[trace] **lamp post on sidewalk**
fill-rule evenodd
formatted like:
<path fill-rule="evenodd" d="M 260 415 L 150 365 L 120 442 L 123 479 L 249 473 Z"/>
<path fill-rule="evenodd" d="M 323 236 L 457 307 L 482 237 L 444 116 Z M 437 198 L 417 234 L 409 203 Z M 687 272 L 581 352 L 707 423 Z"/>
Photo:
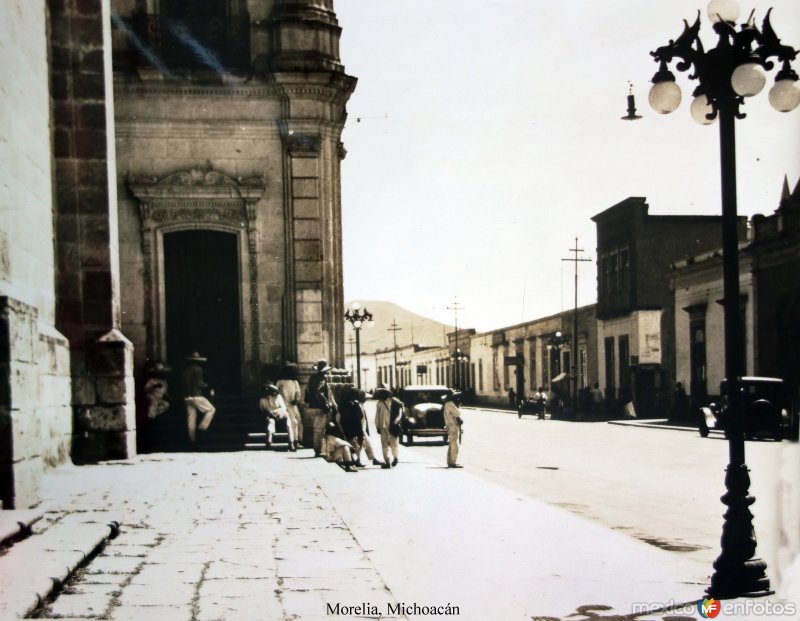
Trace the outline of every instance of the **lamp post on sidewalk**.
<path fill-rule="evenodd" d="M 345 320 L 351 324 L 355 332 L 356 352 L 356 377 L 357 387 L 361 389 L 360 343 L 360 331 L 366 321 L 368 327 L 372 327 L 373 323 L 373 315 L 364 308 L 362 312 L 358 303 L 353 303 L 352 309 L 346 309 L 344 316 Z"/>
<path fill-rule="evenodd" d="M 675 110 L 680 103 L 681 93 L 667 65 L 677 58 L 676 68 L 680 71 L 694 70 L 690 77 L 698 80 L 690 112 L 695 121 L 705 125 L 720 121 L 725 366 L 728 426 L 729 460 L 725 480 L 726 492 L 721 501 L 728 507 L 724 516 L 720 555 L 714 563 L 715 572 L 706 592 L 715 597 L 731 597 L 767 592 L 770 584 L 764 561 L 755 558 L 756 540 L 749 507 L 755 500 L 748 495 L 750 480 L 745 458 L 743 423 L 745 414 L 739 390 L 739 378 L 745 369 L 741 338 L 738 250 L 738 232 L 735 148 L 735 120 L 746 117 L 740 110 L 745 98 L 759 94 L 765 83 L 764 69 L 769 70 L 775 66 L 770 59 L 775 58 L 783 64 L 769 93 L 770 104 L 779 111 L 788 112 L 800 105 L 798 77 L 789 64 L 798 54 L 793 48 L 781 44 L 770 23 L 771 8 L 764 18 L 760 31 L 754 23 L 753 14 L 736 30 L 739 8 L 735 0 L 712 0 L 708 6 L 708 15 L 719 38 L 716 47 L 706 51 L 699 37 L 700 14 L 691 28 L 685 21 L 683 34 L 674 40 L 650 53 L 659 64 L 649 96 L 650 105 L 658 112 L 666 114 Z"/>

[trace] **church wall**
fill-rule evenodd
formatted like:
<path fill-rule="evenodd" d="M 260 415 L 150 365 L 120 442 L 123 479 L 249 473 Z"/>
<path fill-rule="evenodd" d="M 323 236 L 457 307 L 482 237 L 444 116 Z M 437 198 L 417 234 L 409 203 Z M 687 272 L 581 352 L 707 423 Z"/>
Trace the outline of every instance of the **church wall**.
<path fill-rule="evenodd" d="M 115 23 L 114 48 L 120 233 L 123 291 L 123 328 L 136 344 L 136 367 L 141 370 L 148 356 L 163 357 L 164 329 L 159 324 L 159 241 L 169 226 L 208 228 L 210 203 L 207 199 L 195 222 L 172 223 L 177 209 L 155 185 L 178 172 L 213 170 L 239 183 L 255 176 L 266 185 L 262 197 L 247 203 L 246 240 L 242 235 L 241 290 L 243 373 L 248 379 L 271 374 L 286 360 L 297 360 L 304 372 L 321 356 L 341 365 L 343 358 L 343 300 L 342 283 L 340 161 L 345 154 L 340 142 L 347 101 L 356 81 L 345 73 L 339 59 L 339 29 L 331 1 L 302 2 L 251 0 L 230 0 L 226 5 L 232 24 L 245 15 L 249 20 L 250 67 L 240 59 L 227 66 L 228 74 L 209 64 L 170 64 L 161 36 L 160 1 L 111 0 L 119 17 Z M 129 175 L 143 181 L 131 192 Z M 139 42 L 144 42 L 152 54 L 142 54 Z M 217 50 L 225 58 L 224 43 Z"/>
<path fill-rule="evenodd" d="M 178 87 L 162 94 L 155 92 L 131 92 L 121 85 L 117 93 L 117 152 L 121 199 L 119 203 L 123 293 L 123 328 L 136 344 L 136 364 L 140 369 L 145 363 L 147 355 L 158 350 L 146 342 L 150 312 L 146 307 L 140 205 L 126 186 L 129 174 L 163 178 L 174 173 L 204 166 L 235 179 L 263 178 L 266 185 L 265 193 L 255 205 L 257 240 L 258 299 L 249 301 L 257 306 L 260 363 L 280 364 L 283 350 L 282 317 L 286 253 L 282 145 L 277 122 L 268 120 L 279 113 L 280 102 L 253 95 L 253 89 L 238 91 L 232 87 L 192 87 L 192 95 Z M 240 264 L 241 289 L 245 298 L 249 294 L 250 286 L 247 262 Z M 250 308 L 242 304 L 243 323 L 249 322 Z M 242 345 L 246 362 L 251 348 L 247 342 Z"/>
<path fill-rule="evenodd" d="M 68 343 L 55 327 L 54 248 L 52 165 L 51 152 L 49 75 L 46 8 L 44 1 L 10 0 L 0 4 L 0 79 L 5 86 L 0 91 L 0 142 L 6 147 L 0 150 L 0 509 L 31 507 L 39 501 L 41 476 L 46 469 L 66 461 L 69 455 L 71 421 Z"/>

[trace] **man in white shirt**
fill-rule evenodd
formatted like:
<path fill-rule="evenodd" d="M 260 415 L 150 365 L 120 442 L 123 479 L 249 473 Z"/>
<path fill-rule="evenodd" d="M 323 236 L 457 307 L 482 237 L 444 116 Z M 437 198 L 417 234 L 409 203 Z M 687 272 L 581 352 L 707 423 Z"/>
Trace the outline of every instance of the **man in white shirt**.
<path fill-rule="evenodd" d="M 456 463 L 458 454 L 460 429 L 463 422 L 458 405 L 460 402 L 461 392 L 454 392 L 443 397 L 444 403 L 443 410 L 445 425 L 448 436 L 448 441 L 447 464 L 448 468 L 461 468 L 462 466 Z"/>
<path fill-rule="evenodd" d="M 398 464 L 399 426 L 403 408 L 392 407 L 394 399 L 389 389 L 382 387 L 375 390 L 374 395 L 377 401 L 375 420 L 375 426 L 380 434 L 384 461 L 382 468 L 387 469 Z M 390 462 L 390 451 L 393 457 Z M 393 409 L 398 413 L 393 415 Z M 392 433 L 393 429 L 398 433 Z"/>

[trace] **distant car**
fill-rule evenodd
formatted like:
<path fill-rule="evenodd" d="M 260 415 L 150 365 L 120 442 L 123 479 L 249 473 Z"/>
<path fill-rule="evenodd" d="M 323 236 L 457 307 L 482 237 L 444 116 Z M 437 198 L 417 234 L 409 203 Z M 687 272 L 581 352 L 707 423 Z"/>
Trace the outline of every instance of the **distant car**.
<path fill-rule="evenodd" d="M 776 378 L 747 376 L 739 379 L 744 406 L 744 434 L 746 439 L 769 438 L 779 441 L 785 437 L 791 437 L 796 424 L 792 424 L 788 410 L 783 380 Z M 727 419 L 728 410 L 725 406 L 726 380 L 723 380 L 720 385 L 721 403 L 712 403 L 702 408 L 699 426 L 700 436 L 707 437 L 710 429 L 726 430 L 729 423 Z"/>
<path fill-rule="evenodd" d="M 531 398 L 526 398 L 520 401 L 518 405 L 518 418 L 520 418 L 524 415 L 535 415 L 539 419 L 545 419 L 546 399 L 541 397 L 537 399 L 530 397 Z"/>
<path fill-rule="evenodd" d="M 407 386 L 399 391 L 398 397 L 403 403 L 403 415 L 401 421 L 402 434 L 401 439 L 405 438 L 405 444 L 412 445 L 415 437 L 440 437 L 445 443 L 447 439 L 447 432 L 445 428 L 443 410 L 443 397 L 454 392 L 445 385 L 417 385 L 415 386 Z"/>

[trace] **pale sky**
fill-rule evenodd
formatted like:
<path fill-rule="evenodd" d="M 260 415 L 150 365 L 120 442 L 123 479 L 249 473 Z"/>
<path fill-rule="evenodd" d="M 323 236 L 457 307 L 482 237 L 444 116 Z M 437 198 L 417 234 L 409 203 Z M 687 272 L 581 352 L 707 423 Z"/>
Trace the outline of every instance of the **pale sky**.
<path fill-rule="evenodd" d="M 342 165 L 345 300 L 388 300 L 422 315 L 453 324 L 452 300 L 461 304 L 458 326 L 490 330 L 573 308 L 574 263 L 563 262 L 578 237 L 588 262 L 579 264 L 579 305 L 596 301 L 596 236 L 591 217 L 629 196 L 646 196 L 652 214 L 720 214 L 719 125 L 700 126 L 689 117 L 689 105 L 696 82 L 671 67 L 684 96 L 680 108 L 668 116 L 655 113 L 646 102 L 651 79 L 658 66 L 648 53 L 676 38 L 701 9 L 702 37 L 706 50 L 717 44 L 702 0 L 576 0 L 336 0 L 335 7 L 343 31 L 340 51 L 347 73 L 358 78 L 343 138 L 348 154 Z M 793 188 L 800 176 L 800 108 L 784 115 L 771 109 L 766 95 L 774 80 L 774 68 L 761 94 L 745 102 L 746 119 L 736 122 L 739 214 L 772 213 L 777 207 L 785 174 Z M 800 49 L 800 0 L 741 3 L 743 22 L 754 7 L 758 26 L 772 5 L 772 24 L 783 43 Z M 622 122 L 630 81 L 641 121 Z M 800 58 L 792 66 L 800 73 Z"/>

